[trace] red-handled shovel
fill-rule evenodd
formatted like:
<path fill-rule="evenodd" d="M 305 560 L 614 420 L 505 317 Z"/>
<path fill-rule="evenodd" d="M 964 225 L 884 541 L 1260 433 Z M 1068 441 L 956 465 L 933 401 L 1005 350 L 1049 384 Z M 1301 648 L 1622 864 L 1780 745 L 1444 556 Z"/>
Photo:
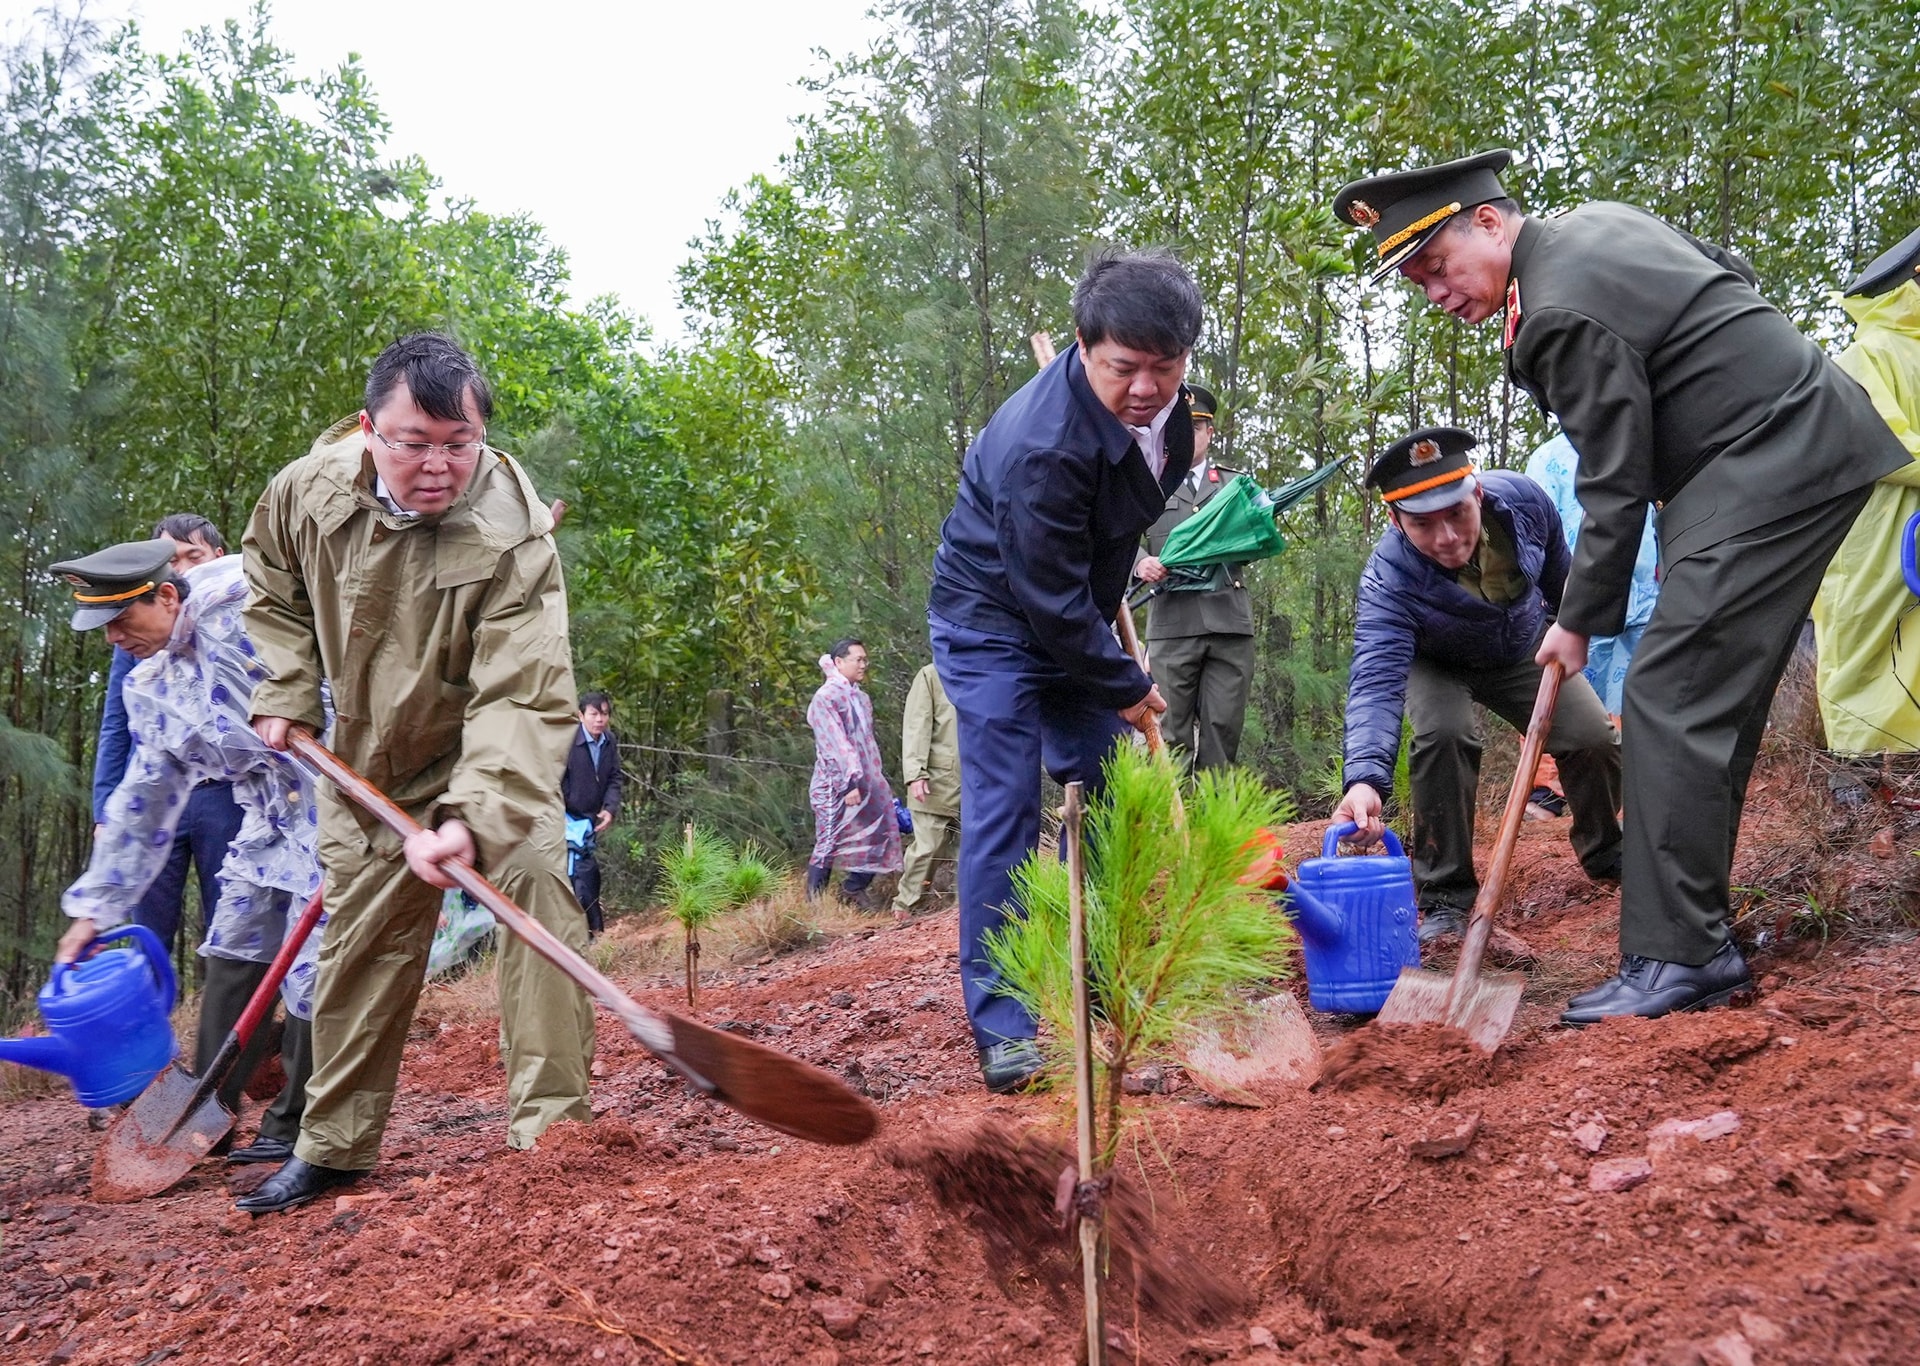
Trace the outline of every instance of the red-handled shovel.
<path fill-rule="evenodd" d="M 233 1070 L 253 1034 L 267 1014 L 299 950 L 323 915 L 322 898 L 317 891 L 285 938 L 271 966 L 201 1078 L 196 1078 L 176 1060 L 110 1125 L 96 1154 L 92 1176 L 92 1198 L 99 1203 L 127 1202 L 160 1193 L 179 1180 L 231 1131 L 237 1117 L 218 1099 L 217 1091 Z"/>

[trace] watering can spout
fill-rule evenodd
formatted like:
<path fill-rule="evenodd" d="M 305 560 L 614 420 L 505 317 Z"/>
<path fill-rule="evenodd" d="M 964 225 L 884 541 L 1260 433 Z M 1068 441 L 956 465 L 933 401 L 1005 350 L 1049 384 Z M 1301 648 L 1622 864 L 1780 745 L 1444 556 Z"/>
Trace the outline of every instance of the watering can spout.
<path fill-rule="evenodd" d="M 0 1038 L 0 1060 L 56 1073 L 71 1078 L 75 1070 L 75 1057 L 69 1042 L 53 1037 Z"/>
<path fill-rule="evenodd" d="M 1289 883 L 1286 893 L 1287 910 L 1303 939 L 1317 947 L 1329 947 L 1339 944 L 1343 935 L 1344 920 L 1340 913 L 1302 886 L 1297 879 Z"/>

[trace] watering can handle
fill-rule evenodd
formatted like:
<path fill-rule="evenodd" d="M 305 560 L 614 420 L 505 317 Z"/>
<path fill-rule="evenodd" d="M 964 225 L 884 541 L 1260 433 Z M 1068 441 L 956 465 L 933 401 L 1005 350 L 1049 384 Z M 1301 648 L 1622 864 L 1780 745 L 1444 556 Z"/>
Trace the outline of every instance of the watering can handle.
<path fill-rule="evenodd" d="M 177 993 L 177 980 L 166 948 L 153 931 L 139 924 L 126 924 L 108 930 L 97 936 L 88 947 L 88 958 L 113 939 L 132 938 L 146 958 L 162 988 L 165 999 L 163 1011 L 170 1014 L 175 1004 Z M 56 993 L 63 991 L 67 972 L 72 965 L 68 963 L 56 963 L 52 972 L 50 985 Z"/>
<path fill-rule="evenodd" d="M 1351 822 L 1343 822 L 1328 828 L 1323 840 L 1322 856 L 1331 858 L 1337 855 L 1338 843 L 1358 833 L 1358 826 Z M 1383 838 L 1390 856 L 1397 858 L 1405 857 L 1404 848 L 1396 835 L 1390 828 L 1383 831 Z"/>
<path fill-rule="evenodd" d="M 1920 512 L 1916 512 L 1907 522 L 1903 534 L 1900 559 L 1903 577 L 1908 588 L 1915 596 L 1920 596 L 1920 567 L 1916 555 L 1916 534 L 1920 532 Z"/>

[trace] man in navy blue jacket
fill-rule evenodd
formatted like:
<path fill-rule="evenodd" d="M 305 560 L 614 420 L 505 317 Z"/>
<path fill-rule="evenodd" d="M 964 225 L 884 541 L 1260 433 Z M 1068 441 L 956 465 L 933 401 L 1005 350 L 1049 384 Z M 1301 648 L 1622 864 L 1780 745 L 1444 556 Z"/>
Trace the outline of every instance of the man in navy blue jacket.
<path fill-rule="evenodd" d="M 1159 691 L 1117 642 L 1111 627 L 1128 583 L 1138 541 L 1190 469 L 1194 439 L 1182 381 L 1201 322 L 1200 293 L 1183 266 L 1163 252 L 1098 253 L 1073 291 L 1076 342 L 1003 405 L 968 450 L 956 502 L 935 557 L 928 618 L 937 669 L 958 717 L 963 805 L 969 824 L 958 867 L 963 994 L 989 1089 L 1002 1093 L 1024 1087 L 1041 1070 L 1034 1017 L 1002 991 L 982 944 L 1009 914 L 1012 871 L 1039 843 L 1042 766 L 1060 782 L 1082 781 L 1091 795 L 1100 789 L 1101 764 L 1125 729 L 1166 708 Z"/>
<path fill-rule="evenodd" d="M 1475 472 L 1468 453 L 1477 440 L 1461 428 L 1418 429 L 1387 449 L 1366 480 L 1381 491 L 1393 526 L 1379 541 L 1361 576 L 1346 716 L 1344 797 L 1333 817 L 1359 826 L 1363 843 L 1380 837 L 1382 794 L 1391 791 L 1404 711 L 1411 724 L 1412 852 L 1423 943 L 1460 930 L 1478 892 L 1472 845 L 1481 748 L 1472 706 L 1476 701 L 1524 731 L 1544 672 L 1533 653 L 1559 607 L 1571 561 L 1560 516 L 1548 492 L 1523 475 L 1505 471 Z M 1571 842 L 1590 878 L 1619 879 L 1621 769 L 1617 734 L 1587 679 L 1576 672 L 1562 683 L 1546 747 L 1558 764 L 1572 816 Z"/>

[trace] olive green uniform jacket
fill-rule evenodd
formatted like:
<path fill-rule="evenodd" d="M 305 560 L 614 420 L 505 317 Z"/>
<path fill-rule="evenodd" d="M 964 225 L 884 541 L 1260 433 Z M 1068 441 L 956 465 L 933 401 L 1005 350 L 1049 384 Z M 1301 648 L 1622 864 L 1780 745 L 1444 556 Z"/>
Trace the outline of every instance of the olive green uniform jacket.
<path fill-rule="evenodd" d="M 1592 202 L 1551 220 L 1525 219 L 1513 248 L 1507 319 L 1508 374 L 1558 419 L 1579 455 L 1575 491 L 1585 512 L 1557 621 L 1579 635 L 1610 635 L 1622 630 L 1648 503 L 1656 505 L 1663 587 L 1625 683 L 1622 727 L 1624 787 L 1621 948 L 1624 953 L 1698 966 L 1726 943 L 1729 874 L 1745 793 L 1773 694 L 1825 568 L 1876 481 L 1910 459 L 1860 387 L 1759 294 L 1747 263 L 1625 204 Z"/>
<path fill-rule="evenodd" d="M 946 695 L 934 665 L 928 664 L 916 674 L 908 693 L 904 716 L 902 746 L 903 776 L 908 787 L 924 777 L 929 785 L 929 796 L 924 803 L 908 798 L 911 809 L 949 816 L 959 815 L 961 794 L 957 715 Z"/>
<path fill-rule="evenodd" d="M 565 877 L 564 815 L 556 783 L 577 725 L 564 584 L 547 509 L 513 459 L 488 449 L 460 501 L 439 516 L 407 517 L 389 511 L 374 497 L 372 463 L 356 418 L 340 421 L 269 483 L 244 536 L 251 594 L 244 620 L 269 676 L 252 696 L 253 716 L 284 716 L 319 730 L 322 680 L 331 688 L 334 751 L 426 826 L 460 818 L 473 832 L 480 870 L 572 947 L 584 948 L 585 924 Z M 442 894 L 406 873 L 399 840 L 360 809 L 323 789 L 321 849 L 331 919 L 315 998 L 315 1071 L 298 1151 L 305 1160 L 348 1170 L 372 1166 L 390 1106 L 404 1039 L 421 983 Z M 525 1148 L 555 1118 L 589 1118 L 586 1100 L 593 1031 L 591 1006 L 567 978 L 508 935 L 500 956 L 503 1058 L 509 1075 L 509 1143 Z"/>

